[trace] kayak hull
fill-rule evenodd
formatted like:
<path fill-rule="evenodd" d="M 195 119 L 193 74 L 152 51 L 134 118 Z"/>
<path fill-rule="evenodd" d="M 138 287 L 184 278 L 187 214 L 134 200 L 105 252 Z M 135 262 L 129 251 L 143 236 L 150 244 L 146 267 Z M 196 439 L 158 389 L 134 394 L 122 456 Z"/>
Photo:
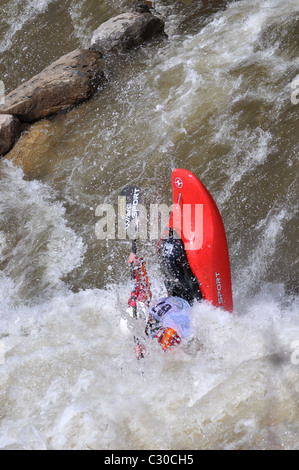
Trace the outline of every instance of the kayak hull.
<path fill-rule="evenodd" d="M 233 304 L 229 255 L 227 240 L 223 221 L 215 201 L 203 183 L 192 173 L 184 169 L 175 169 L 172 174 L 172 179 L 173 209 L 169 221 L 169 229 L 173 229 L 174 233 L 180 237 L 184 245 L 191 270 L 198 280 L 203 299 L 211 302 L 214 306 L 222 308 L 230 312 L 233 312 Z"/>

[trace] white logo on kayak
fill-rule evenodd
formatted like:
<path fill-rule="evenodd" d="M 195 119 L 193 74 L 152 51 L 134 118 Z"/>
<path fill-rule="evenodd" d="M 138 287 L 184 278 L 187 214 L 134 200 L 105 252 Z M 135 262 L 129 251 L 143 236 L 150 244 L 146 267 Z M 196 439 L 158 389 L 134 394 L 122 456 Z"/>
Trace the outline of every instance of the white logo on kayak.
<path fill-rule="evenodd" d="M 223 304 L 223 298 L 221 293 L 221 289 L 222 289 L 220 273 L 215 272 L 216 282 L 217 289 L 218 301 L 219 305 Z"/>
<path fill-rule="evenodd" d="M 163 250 L 164 253 L 167 257 L 171 255 L 172 252 L 174 247 L 173 243 L 166 243 Z"/>
<path fill-rule="evenodd" d="M 180 177 L 176 177 L 175 180 L 175 186 L 179 189 L 181 189 L 183 186 L 183 182 L 181 178 Z"/>

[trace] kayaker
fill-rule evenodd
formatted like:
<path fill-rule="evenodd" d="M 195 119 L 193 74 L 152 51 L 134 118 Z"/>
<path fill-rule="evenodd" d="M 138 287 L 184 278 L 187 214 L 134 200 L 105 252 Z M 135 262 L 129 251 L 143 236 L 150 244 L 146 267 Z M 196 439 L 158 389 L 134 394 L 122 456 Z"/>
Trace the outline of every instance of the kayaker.
<path fill-rule="evenodd" d="M 165 351 L 180 343 L 182 339 L 190 336 L 190 315 L 191 307 L 195 300 L 201 300 L 202 296 L 200 290 L 198 281 L 191 271 L 187 258 L 183 243 L 180 239 L 175 237 L 170 233 L 159 242 L 158 253 L 160 265 L 164 278 L 166 289 L 168 295 L 160 299 L 151 307 L 151 300 L 152 296 L 148 276 L 143 258 L 138 257 L 133 253 L 129 256 L 128 263 L 134 264 L 135 268 L 136 289 L 135 294 L 131 296 L 128 303 L 130 307 L 136 306 L 136 300 L 143 308 L 148 306 L 148 318 L 145 330 L 147 336 L 157 339 L 164 351 Z M 139 344 L 135 347 L 136 357 L 143 357 L 145 350 L 144 345 Z"/>

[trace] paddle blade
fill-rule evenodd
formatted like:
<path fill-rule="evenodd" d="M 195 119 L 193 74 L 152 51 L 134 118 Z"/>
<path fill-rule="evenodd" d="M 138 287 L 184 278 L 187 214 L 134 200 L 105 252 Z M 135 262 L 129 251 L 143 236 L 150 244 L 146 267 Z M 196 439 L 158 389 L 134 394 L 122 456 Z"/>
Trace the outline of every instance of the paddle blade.
<path fill-rule="evenodd" d="M 141 189 L 137 186 L 126 186 L 122 191 L 118 201 L 119 207 L 119 218 L 125 232 L 125 233 L 130 239 L 135 240 L 140 230 L 141 212 L 142 211 L 143 197 Z"/>

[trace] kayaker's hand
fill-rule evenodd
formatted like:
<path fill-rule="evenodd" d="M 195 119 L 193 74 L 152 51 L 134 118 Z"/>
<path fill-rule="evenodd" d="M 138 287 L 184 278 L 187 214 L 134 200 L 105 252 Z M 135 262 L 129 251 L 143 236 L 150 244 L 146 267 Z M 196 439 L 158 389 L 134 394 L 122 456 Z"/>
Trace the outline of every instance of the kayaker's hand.
<path fill-rule="evenodd" d="M 140 261 L 136 254 L 135 253 L 131 253 L 129 257 L 127 262 L 129 263 L 127 264 L 131 264 L 134 263 L 135 265 L 139 265 Z"/>
<path fill-rule="evenodd" d="M 134 346 L 134 349 L 137 360 L 138 359 L 144 358 L 146 354 L 146 349 L 144 345 L 140 343 L 138 343 L 138 344 Z"/>

